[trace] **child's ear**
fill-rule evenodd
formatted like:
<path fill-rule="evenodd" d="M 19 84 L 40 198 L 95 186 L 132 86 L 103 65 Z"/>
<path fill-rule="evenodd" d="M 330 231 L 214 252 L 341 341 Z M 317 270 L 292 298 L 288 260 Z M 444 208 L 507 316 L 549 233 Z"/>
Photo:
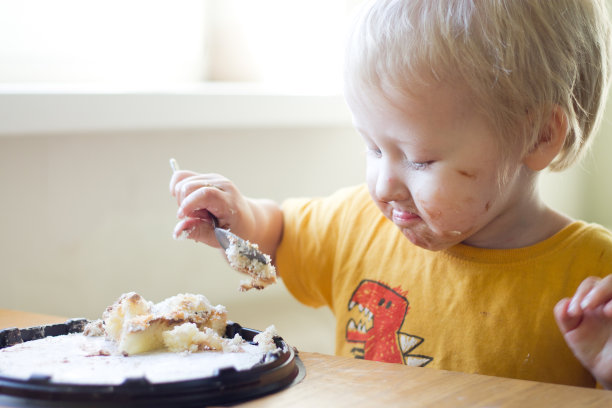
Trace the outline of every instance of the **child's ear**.
<path fill-rule="evenodd" d="M 559 106 L 555 106 L 552 110 L 549 119 L 544 124 L 540 130 L 537 141 L 523 159 L 523 163 L 533 171 L 538 171 L 542 170 L 548 166 L 558 154 L 561 150 L 564 144 L 567 135 L 568 127 L 568 121 L 565 113 Z"/>

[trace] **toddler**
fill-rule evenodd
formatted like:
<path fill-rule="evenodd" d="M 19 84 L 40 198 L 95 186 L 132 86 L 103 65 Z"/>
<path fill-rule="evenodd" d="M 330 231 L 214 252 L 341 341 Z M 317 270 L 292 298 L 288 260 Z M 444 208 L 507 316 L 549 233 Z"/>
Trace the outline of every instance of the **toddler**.
<path fill-rule="evenodd" d="M 187 232 L 190 239 L 218 247 L 205 209 L 215 214 L 222 226 L 255 243 L 273 257 L 277 270 L 291 294 L 308 306 L 329 306 L 336 316 L 336 353 L 345 356 L 475 373 L 575 385 L 612 387 L 612 234 L 600 226 L 573 219 L 548 207 L 539 197 L 537 178 L 543 169 L 562 170 L 577 162 L 589 145 L 603 113 L 610 74 L 610 25 L 604 0 L 379 0 L 368 4 L 358 16 L 348 42 L 345 69 L 345 94 L 356 128 L 367 148 L 366 185 L 345 188 L 326 198 L 287 200 L 280 206 L 271 201 L 244 197 L 232 182 L 219 175 L 176 171 L 169 186 L 179 205 L 176 235 Z"/>

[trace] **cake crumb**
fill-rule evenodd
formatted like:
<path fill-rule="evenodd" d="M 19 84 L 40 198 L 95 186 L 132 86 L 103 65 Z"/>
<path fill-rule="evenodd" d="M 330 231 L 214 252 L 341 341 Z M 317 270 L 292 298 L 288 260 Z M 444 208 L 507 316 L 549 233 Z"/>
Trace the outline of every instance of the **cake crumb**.
<path fill-rule="evenodd" d="M 174 239 L 177 240 L 187 240 L 192 232 L 195 230 L 195 227 L 191 227 L 193 228 L 183 230 L 177 235 L 174 236 Z"/>
<path fill-rule="evenodd" d="M 277 335 L 276 329 L 274 325 L 271 325 L 263 331 L 258 334 L 254 336 L 253 341 L 257 343 L 260 349 L 265 352 L 274 352 L 278 350 L 278 348 L 275 343 L 274 339 Z"/>
<path fill-rule="evenodd" d="M 83 335 L 91 337 L 95 337 L 104 336 L 105 334 L 104 324 L 103 320 L 100 319 L 96 319 L 98 320 L 91 321 L 86 324 L 83 330 Z"/>
<path fill-rule="evenodd" d="M 190 353 L 203 350 L 223 350 L 223 341 L 222 337 L 210 328 L 205 328 L 201 330 L 193 323 L 185 323 L 175 327 L 171 330 L 166 331 L 162 333 L 163 341 L 167 349 L 172 352 L 188 352 Z"/>
<path fill-rule="evenodd" d="M 244 340 L 237 332 L 234 337 L 234 338 L 228 340 L 223 343 L 223 351 L 226 352 L 243 352 L 244 350 L 241 346 L 245 344 Z"/>

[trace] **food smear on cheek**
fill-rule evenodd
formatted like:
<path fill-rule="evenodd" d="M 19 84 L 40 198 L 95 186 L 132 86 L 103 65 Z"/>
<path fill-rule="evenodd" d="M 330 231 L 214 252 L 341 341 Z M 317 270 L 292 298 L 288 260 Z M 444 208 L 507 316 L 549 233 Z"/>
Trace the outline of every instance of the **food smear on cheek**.
<path fill-rule="evenodd" d="M 443 211 L 441 205 L 444 201 L 445 197 L 441 190 L 442 189 L 437 189 L 434 193 L 428 196 L 420 193 L 420 191 L 415 192 L 413 196 L 414 197 L 414 201 L 420 208 L 421 212 L 425 215 L 428 220 L 434 221 L 442 218 L 444 214 L 447 210 Z"/>
<path fill-rule="evenodd" d="M 423 211 L 427 216 L 427 218 L 433 221 L 434 221 L 441 218 L 443 214 L 441 210 L 437 209 L 432 209 L 427 207 L 423 207 Z"/>
<path fill-rule="evenodd" d="M 437 235 L 438 238 L 454 240 L 462 236 L 469 232 L 469 228 L 465 228 L 466 222 L 466 207 L 473 203 L 474 199 L 470 197 L 454 201 L 446 200 L 438 189 L 431 199 L 427 200 L 427 204 L 423 205 L 421 209 L 430 232 L 429 236 L 423 238 L 430 239 Z M 450 202 L 449 206 L 445 207 L 440 203 Z M 458 204 L 463 201 L 464 205 Z"/>
<path fill-rule="evenodd" d="M 473 180 L 477 179 L 477 173 L 472 171 L 461 169 L 456 169 L 457 173 L 462 176 Z"/>

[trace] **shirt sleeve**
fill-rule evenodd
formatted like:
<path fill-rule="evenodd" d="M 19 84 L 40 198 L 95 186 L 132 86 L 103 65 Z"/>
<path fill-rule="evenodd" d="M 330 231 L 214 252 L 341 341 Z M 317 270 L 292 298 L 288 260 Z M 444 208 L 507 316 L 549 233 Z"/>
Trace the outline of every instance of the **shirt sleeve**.
<path fill-rule="evenodd" d="M 359 187 L 352 187 L 340 190 L 327 198 L 303 199 L 289 199 L 282 204 L 284 223 L 282 240 L 276 254 L 277 271 L 290 293 L 300 302 L 313 307 L 332 306 L 332 285 L 340 233 L 346 217 L 346 204 Z"/>

